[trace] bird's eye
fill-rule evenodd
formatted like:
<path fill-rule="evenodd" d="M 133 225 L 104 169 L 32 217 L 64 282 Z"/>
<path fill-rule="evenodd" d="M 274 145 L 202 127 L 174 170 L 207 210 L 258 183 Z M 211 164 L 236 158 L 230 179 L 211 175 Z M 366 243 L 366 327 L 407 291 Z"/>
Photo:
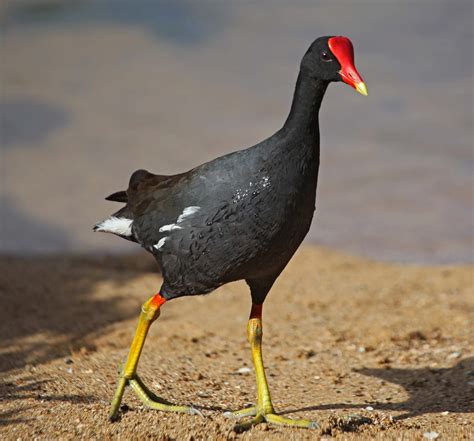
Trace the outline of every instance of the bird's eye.
<path fill-rule="evenodd" d="M 329 55 L 326 51 L 321 51 L 320 56 L 321 60 L 326 62 L 331 61 L 331 59 Z"/>

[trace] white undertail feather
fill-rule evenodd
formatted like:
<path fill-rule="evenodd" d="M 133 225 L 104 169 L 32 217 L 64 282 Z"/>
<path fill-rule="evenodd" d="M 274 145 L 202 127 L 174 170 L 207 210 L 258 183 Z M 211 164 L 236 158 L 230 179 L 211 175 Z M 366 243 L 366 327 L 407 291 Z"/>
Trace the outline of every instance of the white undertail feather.
<path fill-rule="evenodd" d="M 100 223 L 96 225 L 94 229 L 95 231 L 112 233 L 127 237 L 132 235 L 132 228 L 133 220 L 122 217 L 117 217 L 113 216 L 106 219 Z"/>

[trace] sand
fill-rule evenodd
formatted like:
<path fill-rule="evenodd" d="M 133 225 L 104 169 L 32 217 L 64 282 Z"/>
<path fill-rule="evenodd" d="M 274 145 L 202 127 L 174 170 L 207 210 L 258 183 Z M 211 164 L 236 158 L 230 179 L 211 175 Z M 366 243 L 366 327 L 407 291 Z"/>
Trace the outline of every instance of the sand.
<path fill-rule="evenodd" d="M 252 367 L 245 331 L 250 302 L 245 283 L 231 284 L 206 297 L 178 299 L 164 306 L 161 316 L 152 328 L 138 370 L 155 393 L 177 403 L 191 403 L 201 410 L 205 418 L 146 410 L 130 391 L 126 392 L 121 420 L 112 424 L 107 421 L 108 405 L 115 387 L 117 365 L 126 356 L 141 303 L 158 289 L 161 281 L 153 261 L 143 254 L 108 257 L 1 257 L 0 360 L 0 438 L 9 440 L 56 439 L 243 439 L 436 439 L 474 439 L 474 358 L 472 324 L 474 300 L 472 266 L 421 267 L 372 262 L 321 248 L 305 247 L 296 255 L 268 297 L 264 310 L 264 355 L 275 407 L 287 416 L 317 420 L 322 428 L 312 431 L 261 425 L 239 436 L 232 432 L 233 423 L 222 416 L 223 412 L 253 404 L 255 393 L 254 373 L 238 374 L 241 367 Z"/>

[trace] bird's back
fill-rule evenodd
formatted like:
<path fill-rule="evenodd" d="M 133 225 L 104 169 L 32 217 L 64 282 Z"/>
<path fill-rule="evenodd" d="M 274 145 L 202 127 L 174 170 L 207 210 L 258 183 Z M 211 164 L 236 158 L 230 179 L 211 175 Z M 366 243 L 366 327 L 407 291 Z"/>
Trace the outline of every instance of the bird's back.
<path fill-rule="evenodd" d="M 179 175 L 159 176 L 140 169 L 132 175 L 127 193 L 127 205 L 113 216 L 132 219 L 130 239 L 139 243 L 154 255 L 161 267 L 164 279 L 163 289 L 172 297 L 206 293 L 225 283 L 241 279 L 257 279 L 279 273 L 286 265 L 308 231 L 313 214 L 319 154 L 313 145 L 297 145 L 278 134 L 251 148 L 225 155 Z"/>

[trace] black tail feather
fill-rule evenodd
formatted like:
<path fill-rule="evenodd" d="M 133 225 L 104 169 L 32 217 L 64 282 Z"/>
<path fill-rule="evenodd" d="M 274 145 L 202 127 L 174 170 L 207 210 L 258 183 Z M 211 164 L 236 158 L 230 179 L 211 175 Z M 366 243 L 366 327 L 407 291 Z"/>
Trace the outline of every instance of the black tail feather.
<path fill-rule="evenodd" d="M 119 191 L 112 194 L 105 198 L 106 200 L 124 203 L 127 203 L 128 201 L 128 196 L 126 191 Z"/>

